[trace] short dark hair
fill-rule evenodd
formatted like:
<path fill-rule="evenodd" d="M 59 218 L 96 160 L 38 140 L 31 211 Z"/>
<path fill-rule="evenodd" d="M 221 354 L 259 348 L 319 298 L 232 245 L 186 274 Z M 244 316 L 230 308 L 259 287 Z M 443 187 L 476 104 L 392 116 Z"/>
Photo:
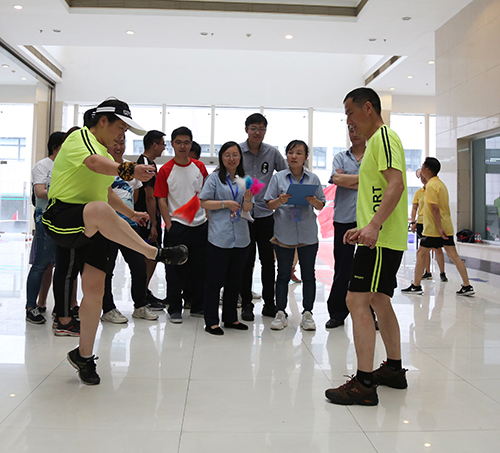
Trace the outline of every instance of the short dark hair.
<path fill-rule="evenodd" d="M 257 124 L 264 124 L 266 128 L 268 124 L 267 120 L 262 114 L 258 113 L 254 113 L 247 117 L 246 121 L 245 122 L 245 127 L 249 127 L 250 125 Z"/>
<path fill-rule="evenodd" d="M 199 159 L 201 155 L 201 147 L 197 142 L 193 141 L 192 142 L 190 152 L 194 152 L 196 156 L 196 159 Z"/>
<path fill-rule="evenodd" d="M 285 151 L 285 155 L 289 153 L 288 152 L 294 148 L 299 145 L 303 145 L 305 149 L 306 155 L 306 157 L 309 156 L 309 150 L 308 146 L 304 141 L 300 140 L 292 140 L 286 147 Z"/>
<path fill-rule="evenodd" d="M 174 141 L 177 136 L 184 135 L 189 136 L 191 141 L 193 137 L 192 132 L 190 129 L 184 126 L 178 128 L 173 130 L 171 134 L 171 140 Z"/>
<path fill-rule="evenodd" d="M 373 89 L 365 87 L 361 87 L 355 89 L 348 93 L 344 99 L 343 103 L 345 104 L 348 99 L 352 99 L 352 101 L 357 107 L 361 107 L 367 102 L 371 103 L 376 113 L 380 116 L 381 114 L 381 101 L 378 95 Z"/>
<path fill-rule="evenodd" d="M 437 175 L 441 169 L 441 165 L 438 159 L 433 157 L 427 157 L 422 165 L 433 173 L 433 175 Z"/>
<path fill-rule="evenodd" d="M 74 132 L 81 129 L 79 126 L 72 126 L 66 133 L 64 139 L 65 140 Z"/>
<path fill-rule="evenodd" d="M 60 147 L 64 141 L 65 137 L 66 134 L 62 132 L 58 131 L 53 133 L 52 133 L 49 138 L 47 146 L 48 150 L 48 155 L 51 156 L 56 150 L 56 149 Z"/>
<path fill-rule="evenodd" d="M 230 147 L 236 146 L 239 152 L 240 156 L 240 162 L 236 170 L 236 174 L 241 177 L 245 176 L 243 165 L 243 159 L 241 147 L 240 148 L 239 144 L 233 141 L 230 141 L 223 144 L 219 151 L 218 155 L 219 165 L 219 179 L 223 184 L 227 184 L 226 179 L 227 175 L 227 171 L 223 162 L 222 156 Z"/>
<path fill-rule="evenodd" d="M 159 143 L 166 134 L 160 131 L 156 130 L 152 130 L 147 132 L 143 139 L 144 150 L 147 150 L 152 147 L 154 143 Z"/>
<path fill-rule="evenodd" d="M 99 122 L 100 118 L 104 116 L 108 119 L 109 123 L 114 123 L 119 119 L 114 113 L 108 112 L 104 112 L 96 113 L 96 109 L 103 107 L 113 107 L 118 108 L 122 110 L 130 110 L 128 104 L 118 99 L 112 98 L 104 101 L 95 108 L 87 110 L 84 114 L 84 125 L 88 128 L 95 127 Z"/>

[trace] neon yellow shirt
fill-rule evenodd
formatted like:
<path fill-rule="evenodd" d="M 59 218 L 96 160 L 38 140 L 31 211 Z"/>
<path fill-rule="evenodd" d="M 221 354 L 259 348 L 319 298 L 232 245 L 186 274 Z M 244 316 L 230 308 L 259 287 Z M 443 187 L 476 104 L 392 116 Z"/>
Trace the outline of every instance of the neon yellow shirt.
<path fill-rule="evenodd" d="M 423 236 L 436 237 L 441 237 L 437 229 L 434 218 L 432 213 L 431 204 L 438 205 L 440 211 L 441 225 L 447 236 L 453 236 L 454 232 L 449 205 L 449 198 L 448 191 L 444 183 L 436 176 L 434 176 L 427 182 L 424 211 L 424 223 Z"/>
<path fill-rule="evenodd" d="M 412 204 L 418 204 L 417 217 L 416 223 L 421 224 L 423 224 L 423 212 L 425 200 L 425 188 L 421 187 L 423 188 L 421 188 L 415 192 L 413 199 Z"/>
<path fill-rule="evenodd" d="M 368 141 L 364 156 L 360 167 L 357 209 L 357 225 L 359 230 L 369 224 L 379 207 L 388 184 L 382 172 L 389 168 L 393 168 L 401 171 L 404 184 L 404 191 L 396 207 L 383 224 L 379 234 L 376 246 L 402 251 L 407 250 L 407 221 L 408 217 L 407 208 L 406 169 L 404 150 L 398 135 L 384 124 L 373 135 Z"/>
<path fill-rule="evenodd" d="M 101 145 L 87 127 L 85 127 L 72 133 L 64 142 L 54 162 L 48 199 L 57 199 L 66 203 L 85 204 L 92 201 L 108 201 L 108 189 L 114 181 L 114 176 L 100 174 L 90 170 L 84 163 L 85 159 L 95 153 L 114 161 L 113 157 L 108 154 L 106 146 Z"/>

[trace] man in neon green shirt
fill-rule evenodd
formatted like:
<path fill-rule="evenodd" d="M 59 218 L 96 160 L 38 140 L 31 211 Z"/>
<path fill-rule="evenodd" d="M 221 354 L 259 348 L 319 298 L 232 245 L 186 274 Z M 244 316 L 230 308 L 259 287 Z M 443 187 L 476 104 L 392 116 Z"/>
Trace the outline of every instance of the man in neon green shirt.
<path fill-rule="evenodd" d="M 407 209 L 406 168 L 404 150 L 397 134 L 385 125 L 381 116 L 381 104 L 379 96 L 372 89 L 363 87 L 353 90 L 345 97 L 344 102 L 347 124 L 358 135 L 367 139 L 366 151 L 360 168 L 357 207 L 357 227 L 346 232 L 344 242 L 358 245 L 353 263 L 351 280 L 346 301 L 352 317 L 358 368 L 356 376 L 341 387 L 326 390 L 325 396 L 334 404 L 349 405 L 355 404 L 372 406 L 378 404 L 377 385 L 387 385 L 394 388 L 402 389 L 407 387 L 405 372 L 401 365 L 400 336 L 399 325 L 391 304 L 391 298 L 397 285 L 396 276 L 407 242 Z M 373 371 L 375 340 L 376 334 L 370 307 L 375 310 L 388 358 L 377 370 Z"/>

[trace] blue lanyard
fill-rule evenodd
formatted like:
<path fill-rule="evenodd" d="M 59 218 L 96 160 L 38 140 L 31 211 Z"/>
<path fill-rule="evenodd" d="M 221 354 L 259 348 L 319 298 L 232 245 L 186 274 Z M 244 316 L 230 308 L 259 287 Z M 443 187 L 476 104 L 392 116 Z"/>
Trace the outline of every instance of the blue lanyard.
<path fill-rule="evenodd" d="M 302 184 L 304 179 L 306 175 L 305 172 L 304 172 L 301 179 L 300 178 L 299 184 Z M 289 180 L 290 184 L 294 184 L 290 175 L 287 175 Z"/>
<path fill-rule="evenodd" d="M 238 197 L 238 192 L 239 188 L 237 184 L 236 187 L 236 192 L 233 191 L 232 185 L 232 181 L 229 176 L 226 176 L 226 180 L 232 193 L 233 198 L 236 202 L 237 195 Z"/>

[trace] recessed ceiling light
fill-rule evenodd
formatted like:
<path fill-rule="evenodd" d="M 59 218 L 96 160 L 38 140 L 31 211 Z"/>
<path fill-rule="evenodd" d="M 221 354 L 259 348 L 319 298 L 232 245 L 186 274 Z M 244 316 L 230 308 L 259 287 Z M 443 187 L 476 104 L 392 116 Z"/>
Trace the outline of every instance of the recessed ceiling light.
<path fill-rule="evenodd" d="M 370 43 L 371 42 L 374 42 L 378 39 L 376 38 L 369 38 Z"/>
<path fill-rule="evenodd" d="M 405 21 L 409 21 L 413 18 L 409 16 L 405 16 L 401 18 L 403 19 L 401 20 Z"/>
<path fill-rule="evenodd" d="M 23 6 L 19 5 L 14 5 L 14 7 L 13 5 L 14 9 L 19 10 L 23 9 Z"/>
<path fill-rule="evenodd" d="M 428 448 L 429 447 L 431 447 L 431 444 L 429 443 L 424 443 L 424 446 Z"/>
<path fill-rule="evenodd" d="M 130 35 L 134 35 L 136 33 L 132 30 L 128 30 L 127 29 L 126 34 Z"/>
<path fill-rule="evenodd" d="M 200 35 L 204 36 L 208 36 L 209 33 L 207 32 L 200 32 Z"/>
<path fill-rule="evenodd" d="M 7 64 L 2 64 L 2 67 L 5 68 L 9 68 L 9 65 Z"/>
<path fill-rule="evenodd" d="M 25 80 L 24 81 L 28 79 L 25 77 L 21 77 L 21 80 Z"/>
<path fill-rule="evenodd" d="M 392 91 L 396 90 L 396 88 L 394 87 L 390 87 L 389 90 Z"/>
<path fill-rule="evenodd" d="M 427 62 L 430 66 L 431 65 L 435 64 L 435 61 L 434 60 L 430 60 Z"/>
<path fill-rule="evenodd" d="M 285 39 L 289 40 L 293 39 L 293 35 L 289 34 L 286 34 L 288 35 L 285 35 Z"/>
<path fill-rule="evenodd" d="M 413 75 L 407 75 L 406 78 L 409 79 L 413 79 Z"/>
<path fill-rule="evenodd" d="M 52 31 L 55 33 L 59 33 L 62 31 L 59 29 L 53 29 Z"/>

